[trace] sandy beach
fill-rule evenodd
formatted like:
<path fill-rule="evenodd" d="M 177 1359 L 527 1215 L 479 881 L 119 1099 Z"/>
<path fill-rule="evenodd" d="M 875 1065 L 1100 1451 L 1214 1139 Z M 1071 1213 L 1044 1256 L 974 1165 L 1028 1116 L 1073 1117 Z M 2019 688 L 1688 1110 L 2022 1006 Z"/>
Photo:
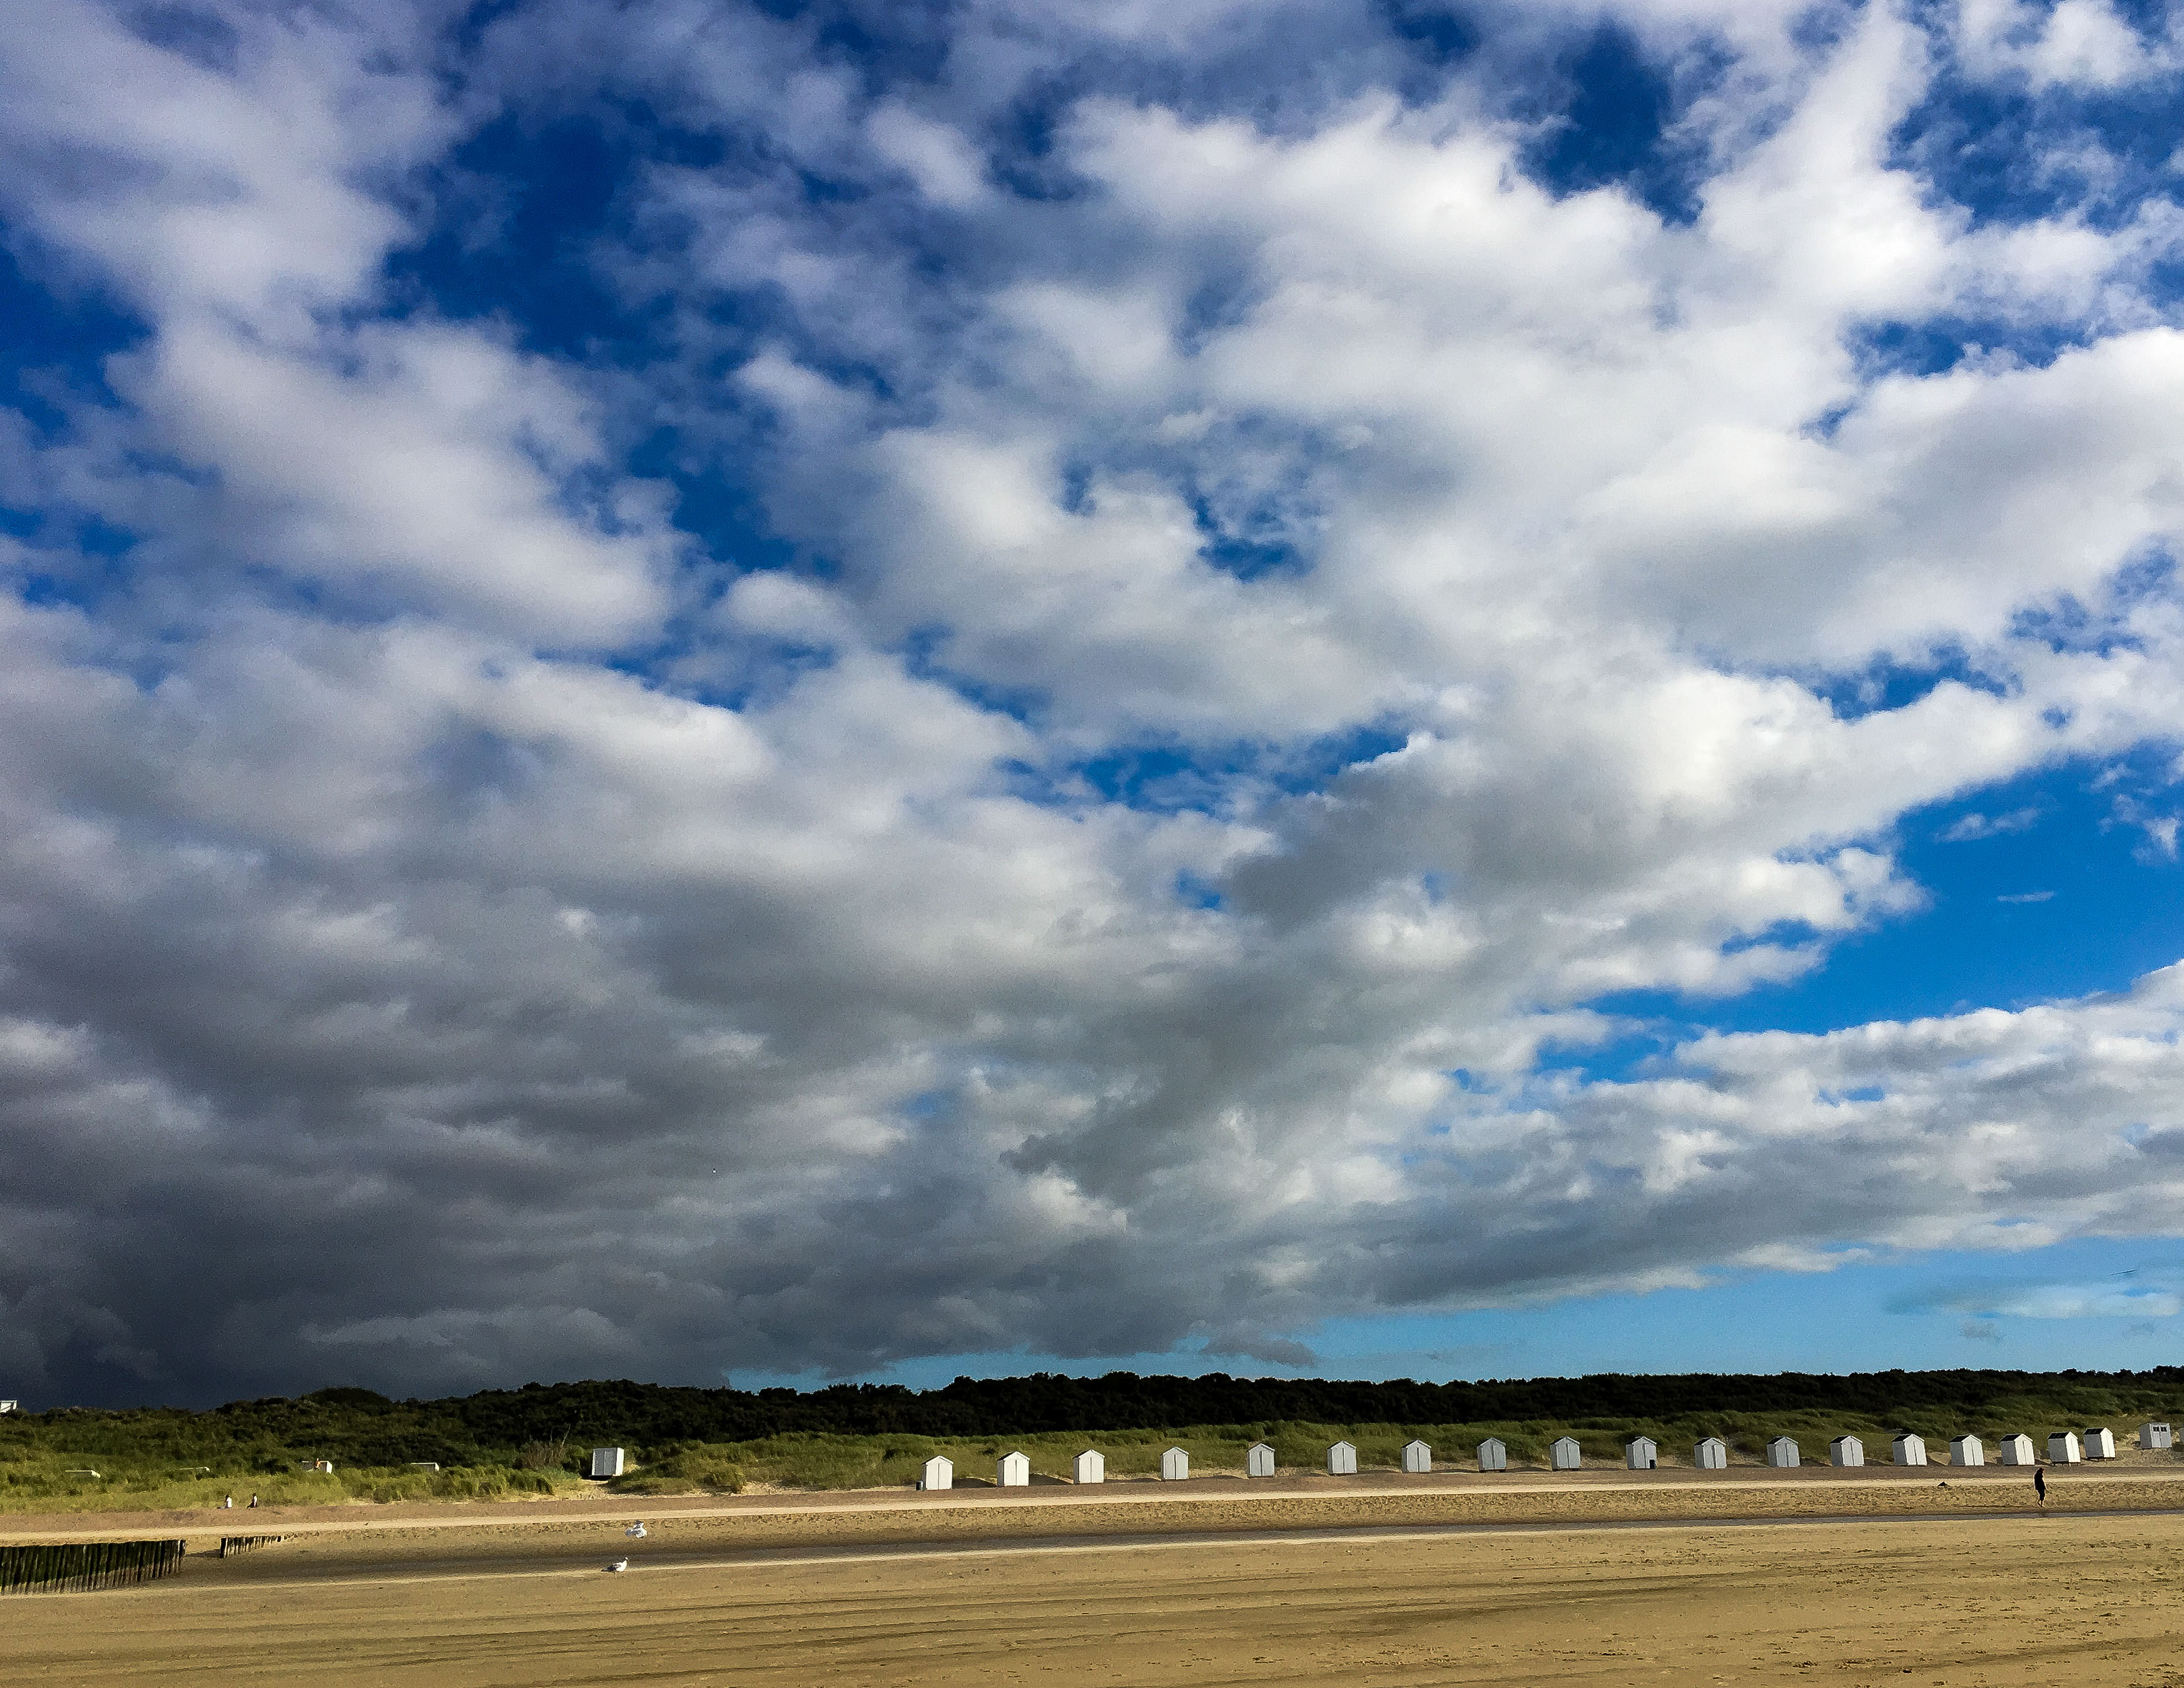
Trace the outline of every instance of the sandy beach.
<path fill-rule="evenodd" d="M 1037 1682 L 1384 1684 L 1925 1683 L 2168 1688 L 2184 1684 L 2184 1629 L 2173 1574 L 2184 1540 L 2184 1480 L 2131 1471 L 2054 1477 L 2043 1516 L 2021 1471 L 1580 1474 L 1580 1479 L 1301 1480 L 1244 1495 L 1241 1483 L 1114 1485 L 1097 1494 L 1065 1490 L 331 1509 L 153 1519 L 9 1519 L 8 1540 L 182 1534 L 192 1549 L 177 1576 L 141 1590 L 8 1597 L 8 1653 L 19 1680 L 98 1685 L 206 1676 L 264 1682 L 449 1684 L 995 1684 Z M 225 1561 L 210 1555 L 220 1534 L 283 1534 L 287 1540 Z"/>

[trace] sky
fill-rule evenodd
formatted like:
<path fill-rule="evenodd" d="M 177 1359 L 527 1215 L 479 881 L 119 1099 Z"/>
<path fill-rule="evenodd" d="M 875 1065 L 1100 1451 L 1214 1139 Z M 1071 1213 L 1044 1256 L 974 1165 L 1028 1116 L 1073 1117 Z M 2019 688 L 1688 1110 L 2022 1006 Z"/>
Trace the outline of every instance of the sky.
<path fill-rule="evenodd" d="M 0 9 L 0 1386 L 27 1404 L 199 1403 L 353 1382 L 406 1396 L 594 1375 L 738 1385 L 1070 1369 L 1451 1379 L 1621 1370 L 2149 1366 L 2184 1361 L 2184 19 L 2131 0 L 532 0 L 45 4 Z"/>

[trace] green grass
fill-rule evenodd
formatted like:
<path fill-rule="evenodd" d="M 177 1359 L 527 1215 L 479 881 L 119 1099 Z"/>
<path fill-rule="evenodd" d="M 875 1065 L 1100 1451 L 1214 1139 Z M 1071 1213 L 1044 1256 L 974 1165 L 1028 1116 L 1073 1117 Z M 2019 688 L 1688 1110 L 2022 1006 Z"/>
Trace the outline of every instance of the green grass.
<path fill-rule="evenodd" d="M 1436 1468 L 1474 1468 L 1478 1444 L 1491 1435 L 1505 1441 L 1511 1468 L 1546 1468 L 1549 1444 L 1566 1434 L 1578 1438 L 1588 1464 L 1621 1464 L 1625 1440 L 1642 1433 L 1658 1440 L 1663 1467 L 1690 1465 L 1693 1443 L 1716 1434 L 1730 1443 L 1733 1462 L 1758 1465 L 1768 1440 L 1785 1434 L 1797 1440 L 1805 1462 L 1825 1464 L 1830 1440 L 1847 1433 L 1863 1439 L 1869 1462 L 1886 1462 L 1889 1442 L 1898 1429 L 1915 1429 L 1928 1440 L 1930 1457 L 1945 1462 L 1948 1437 L 1968 1431 L 1983 1436 L 1991 1452 L 1998 1436 L 2020 1429 L 2034 1436 L 2044 1455 L 2047 1432 L 2108 1421 L 2121 1451 L 2133 1444 L 2137 1421 L 2009 1411 L 1990 1413 L 1935 1413 L 1887 1421 L 1836 1413 L 1694 1416 L 1675 1419 L 1608 1418 L 1460 1424 L 1331 1424 L 1288 1423 L 968 1438 L 789 1435 L 746 1441 L 674 1444 L 613 1486 L 623 1492 L 688 1492 L 699 1486 L 682 1475 L 703 1467 L 734 1472 L 743 1484 L 785 1489 L 832 1490 L 909 1485 L 926 1460 L 938 1454 L 952 1461 L 957 1482 L 993 1480 L 999 1457 L 1015 1450 L 1028 1455 L 1034 1477 L 1068 1480 L 1076 1453 L 1090 1446 L 1104 1453 L 1110 1479 L 1156 1477 L 1164 1450 L 1179 1446 L 1190 1455 L 1193 1476 L 1243 1474 L 1246 1447 L 1262 1440 L 1273 1445 L 1281 1470 L 1323 1471 L 1327 1446 L 1340 1438 L 1356 1445 L 1359 1472 L 1399 1470 L 1401 1446 L 1415 1438 L 1430 1444 Z"/>
<path fill-rule="evenodd" d="M 520 1498 L 582 1489 L 581 1480 L 571 1475 L 521 1470 L 461 1468 L 433 1473 L 406 1468 L 355 1468 L 333 1472 L 234 1470 L 207 1474 L 161 1463 L 108 1457 L 91 1463 L 98 1477 L 70 1473 L 76 1460 L 32 1455 L 0 1459 L 0 1513 L 215 1508 L 231 1494 L 242 1510 L 254 1493 L 263 1505 L 322 1505 L 373 1501 Z"/>
<path fill-rule="evenodd" d="M 256 1493 L 265 1505 L 437 1500 L 495 1500 L 593 1490 L 581 1475 L 590 1444 L 614 1442 L 628 1449 L 634 1468 L 611 1487 L 621 1493 L 721 1493 L 748 1489 L 827 1490 L 910 1485 L 928 1457 L 948 1456 L 961 1482 L 991 1481 L 1000 1456 L 1021 1448 L 1038 1478 L 1067 1479 L 1077 1451 L 1098 1447 L 1113 1479 L 1156 1476 L 1162 1451 L 1178 1445 L 1190 1455 L 1194 1476 L 1240 1473 L 1251 1441 L 1272 1442 L 1283 1470 L 1323 1470 L 1326 1446 L 1340 1437 L 1357 1445 L 1360 1473 L 1397 1468 L 1401 1445 L 1415 1436 L 1429 1443 L 1438 1468 L 1473 1467 L 1478 1442 L 1490 1434 L 1506 1441 L 1512 1468 L 1544 1468 L 1548 1444 L 1564 1433 L 1578 1437 L 1589 1463 L 1619 1463 L 1624 1440 L 1640 1432 L 1656 1438 L 1666 1466 L 1688 1465 L 1696 1440 L 1720 1434 L 1739 1463 L 1756 1463 L 1770 1436 L 1792 1435 L 1808 1462 L 1825 1462 L 1829 1440 L 1847 1432 L 1864 1438 L 1870 1461 L 1884 1462 L 1897 1429 L 1918 1430 L 1941 1459 L 1949 1436 L 1970 1430 L 1989 1440 L 2021 1429 L 2043 1448 L 2048 1431 L 2106 1423 L 2127 1449 L 2144 1418 L 2184 1422 L 2184 1380 L 2159 1377 L 2013 1376 L 2010 1394 L 1869 1412 L 1830 1408 L 1429 1423 L 1338 1423 L 1290 1419 L 1189 1426 L 967 1435 L 798 1430 L 739 1440 L 652 1439 L 599 1424 L 506 1447 L 466 1429 L 453 1403 L 393 1403 L 360 1390 L 330 1390 L 298 1399 L 242 1402 L 211 1411 L 69 1409 L 0 1416 L 0 1512 L 201 1509 Z M 332 1474 L 308 1469 L 315 1457 L 334 1461 Z M 1907 1397 L 1925 1384 L 1910 1373 Z M 1897 1373 L 1867 1380 L 1886 1387 Z M 437 1472 L 412 1462 L 437 1459 Z"/>
<path fill-rule="evenodd" d="M 215 1508 L 230 1494 L 242 1509 L 254 1492 L 266 1506 L 442 1499 L 497 1499 L 547 1494 L 582 1486 L 573 1472 L 536 1468 L 541 1454 L 512 1451 L 505 1458 L 429 1470 L 410 1464 L 337 1463 L 331 1474 L 309 1468 L 320 1452 L 315 1444 L 290 1445 L 259 1435 L 224 1435 L 217 1416 L 150 1410 L 136 1412 L 73 1412 L 0 1417 L 0 1512 Z"/>

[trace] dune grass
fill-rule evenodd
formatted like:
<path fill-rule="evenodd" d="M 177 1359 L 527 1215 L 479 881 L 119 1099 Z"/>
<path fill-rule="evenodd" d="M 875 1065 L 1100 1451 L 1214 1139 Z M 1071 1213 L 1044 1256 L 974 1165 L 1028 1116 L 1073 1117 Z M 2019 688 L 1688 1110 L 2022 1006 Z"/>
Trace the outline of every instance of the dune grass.
<path fill-rule="evenodd" d="M 264 1507 L 408 1501 L 517 1499 L 582 1490 L 583 1483 L 572 1476 L 515 1471 L 454 1470 L 433 1473 L 384 1468 L 360 1468 L 329 1474 L 237 1472 L 219 1476 L 155 1469 L 99 1467 L 96 1478 L 42 1462 L 10 1462 L 0 1467 L 0 1513 L 217 1509 L 231 1496 L 237 1510 L 246 1509 L 254 1494 Z"/>
<path fill-rule="evenodd" d="M 203 1468 L 199 1463 L 114 1454 L 56 1454 L 0 1446 L 0 1513 L 114 1510 L 144 1511 L 217 1509 L 229 1496 L 242 1511 L 254 1494 L 262 1506 L 326 1505 L 362 1501 L 510 1499 L 582 1490 L 582 1481 L 570 1474 L 491 1467 L 429 1471 L 408 1468 L 352 1468 L 329 1474 L 302 1469 L 266 1470 L 231 1460 L 226 1470 Z"/>
<path fill-rule="evenodd" d="M 2174 1465 L 2179 1453 L 2140 1454 L 2132 1445 L 2142 1418 L 2184 1419 L 2184 1400 L 2170 1404 L 2167 1373 L 2130 1387 L 2061 1374 L 2037 1379 L 2038 1390 L 1952 1406 L 1906 1407 L 1885 1416 L 1831 1409 L 1436 1423 L 1273 1421 L 974 1436 L 797 1431 L 737 1440 L 644 1440 L 623 1430 L 570 1431 L 513 1446 L 458 1440 L 422 1417 L 427 1408 L 342 1389 L 193 1413 L 176 1409 L 67 1410 L 0 1416 L 0 1513 L 207 1509 L 233 1494 L 240 1511 L 254 1493 L 264 1505 L 513 1499 L 599 1490 L 582 1476 L 591 1442 L 623 1445 L 632 1466 L 613 1492 L 666 1494 L 908 1487 L 931 1456 L 950 1457 L 961 1486 L 992 1482 L 1000 1456 L 1021 1449 L 1039 1481 L 1067 1481 L 1078 1451 L 1097 1447 L 1113 1480 L 1156 1477 L 1163 1450 L 1178 1446 L 1190 1455 L 1193 1476 L 1241 1475 L 1249 1444 L 1268 1441 L 1284 1472 L 1323 1471 L 1327 1446 L 1340 1438 L 1356 1445 L 1360 1474 L 1399 1469 L 1401 1446 L 1414 1437 L 1431 1446 L 1435 1469 L 1473 1468 L 1483 1438 L 1501 1437 L 1513 1471 L 1545 1468 L 1549 1443 L 1564 1434 L 1579 1439 L 1587 1465 L 1620 1465 L 1624 1440 L 1641 1432 L 1657 1440 L 1663 1467 L 1689 1466 L 1695 1441 L 1714 1434 L 1729 1442 L 1732 1464 L 1758 1464 L 1769 1437 L 1793 1436 L 1807 1463 L 1825 1463 L 1830 1439 L 1848 1432 L 1864 1438 L 1869 1462 L 1886 1463 L 1893 1433 L 1908 1428 L 1925 1436 L 1931 1457 L 1944 1462 L 1949 1437 L 1969 1430 L 1992 1443 L 2006 1431 L 2030 1434 L 2043 1453 L 2049 1431 L 2105 1423 L 2133 1462 Z M 319 1456 L 334 1459 L 332 1474 L 309 1468 Z"/>
<path fill-rule="evenodd" d="M 1243 1475 L 1247 1446 L 1262 1440 L 1275 1448 L 1278 1471 L 1323 1471 L 1328 1446 L 1343 1439 L 1356 1446 L 1359 1473 L 1400 1470 L 1402 1445 L 1416 1438 L 1430 1445 L 1435 1469 L 1475 1468 L 1478 1445 L 1490 1435 L 1504 1440 L 1511 1469 L 1546 1468 L 1549 1444 L 1566 1434 L 1579 1440 L 1587 1466 L 1622 1466 L 1626 1440 L 1641 1433 L 1657 1440 L 1663 1467 L 1690 1466 L 1696 1441 L 1715 1434 L 1729 1443 L 1732 1464 L 1760 1465 L 1767 1440 L 1785 1434 L 1797 1440 L 1804 1463 L 1826 1464 L 1830 1440 L 1845 1433 L 1862 1437 L 1870 1463 L 1886 1463 L 1890 1441 L 1897 1429 L 1913 1429 L 1928 1439 L 1930 1457 L 1945 1463 L 1949 1437 L 1967 1431 L 1983 1436 L 1990 1451 L 2002 1434 L 2020 1429 L 2034 1436 L 2043 1455 L 2048 1429 L 2086 1428 L 2075 1420 L 2005 1411 L 1986 1415 L 1927 1414 L 1926 1422 L 1886 1422 L 1827 1412 L 1701 1416 L 1674 1420 L 1625 1418 L 1453 1424 L 1331 1424 L 1295 1422 L 967 1438 L 790 1435 L 739 1442 L 685 1442 L 665 1446 L 615 1486 L 625 1492 L 672 1493 L 729 1485 L 686 1481 L 686 1472 L 733 1472 L 741 1485 L 794 1490 L 838 1490 L 910 1485 L 926 1460 L 937 1455 L 951 1460 L 959 1487 L 993 1482 L 1000 1457 L 1016 1450 L 1028 1456 L 1035 1480 L 1069 1481 L 1074 1455 L 1089 1446 L 1104 1453 L 1110 1479 L 1157 1477 L 1162 1451 L 1172 1446 L 1186 1451 L 1193 1476 Z M 2137 1425 L 2115 1423 L 2119 1451 L 2131 1451 Z M 2150 1457 L 2167 1464 L 2184 1457 L 2174 1452 Z"/>

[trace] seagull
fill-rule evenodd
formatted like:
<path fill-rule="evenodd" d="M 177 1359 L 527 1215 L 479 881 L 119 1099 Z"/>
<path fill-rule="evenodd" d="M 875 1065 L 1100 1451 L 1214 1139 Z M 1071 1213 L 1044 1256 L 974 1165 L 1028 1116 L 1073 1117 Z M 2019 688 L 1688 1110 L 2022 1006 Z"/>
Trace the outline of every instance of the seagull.
<path fill-rule="evenodd" d="M 625 1531 L 626 1535 L 632 1538 L 645 1538 L 648 1534 L 646 1528 L 643 1522 L 639 1521 L 632 1524 Z"/>
<path fill-rule="evenodd" d="M 604 1568 L 606 1572 L 612 1573 L 627 1572 L 630 1561 L 626 1557 L 609 1563 Z"/>

